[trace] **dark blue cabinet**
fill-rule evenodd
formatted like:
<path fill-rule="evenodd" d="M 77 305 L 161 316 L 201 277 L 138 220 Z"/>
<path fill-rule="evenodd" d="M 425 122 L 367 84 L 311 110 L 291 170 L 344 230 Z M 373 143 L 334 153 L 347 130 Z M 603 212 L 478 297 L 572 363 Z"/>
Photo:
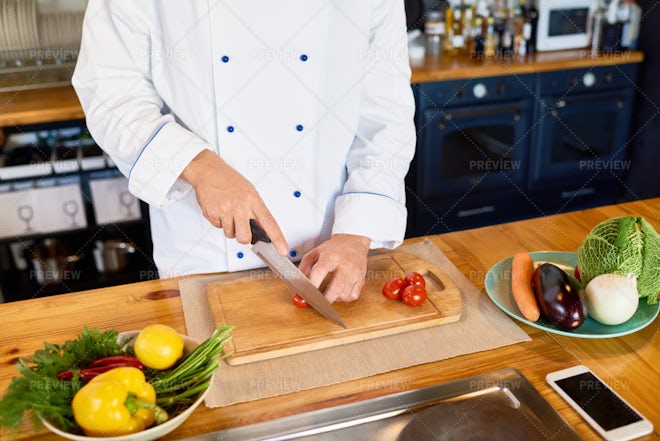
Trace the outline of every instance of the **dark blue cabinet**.
<path fill-rule="evenodd" d="M 616 202 L 622 177 L 629 167 L 628 152 L 634 85 L 638 68 L 636 64 L 568 70 L 545 73 L 446 81 L 412 85 L 416 99 L 417 151 L 407 178 L 409 222 L 408 237 L 458 230 Z"/>

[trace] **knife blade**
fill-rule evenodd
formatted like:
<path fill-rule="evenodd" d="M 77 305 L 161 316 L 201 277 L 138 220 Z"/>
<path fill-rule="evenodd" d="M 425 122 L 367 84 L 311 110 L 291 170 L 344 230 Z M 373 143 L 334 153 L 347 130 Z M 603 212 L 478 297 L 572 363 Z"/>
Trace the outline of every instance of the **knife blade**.
<path fill-rule="evenodd" d="M 298 268 L 295 264 L 278 252 L 263 229 L 258 225 L 254 219 L 250 219 L 250 225 L 252 233 L 252 251 L 281 279 L 296 293 L 297 293 L 311 306 L 322 315 L 342 327 L 347 328 L 339 314 L 325 297 L 303 273 Z"/>

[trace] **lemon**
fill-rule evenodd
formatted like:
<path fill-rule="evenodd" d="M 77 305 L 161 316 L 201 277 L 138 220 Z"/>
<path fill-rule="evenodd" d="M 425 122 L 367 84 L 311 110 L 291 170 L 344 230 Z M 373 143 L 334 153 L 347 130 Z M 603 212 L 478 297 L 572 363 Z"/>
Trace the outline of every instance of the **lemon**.
<path fill-rule="evenodd" d="M 134 344 L 134 349 L 136 357 L 146 366 L 153 369 L 162 370 L 168 369 L 174 365 L 183 355 L 184 342 L 182 336 L 176 331 L 168 326 L 160 324 L 149 325 L 142 329 L 136 338 Z"/>

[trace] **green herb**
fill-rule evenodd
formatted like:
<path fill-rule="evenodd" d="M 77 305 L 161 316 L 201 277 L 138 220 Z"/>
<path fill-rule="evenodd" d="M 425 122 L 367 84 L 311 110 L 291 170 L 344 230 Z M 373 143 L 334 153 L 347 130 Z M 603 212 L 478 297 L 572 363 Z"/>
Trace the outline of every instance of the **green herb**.
<path fill-rule="evenodd" d="M 71 381 L 62 381 L 57 379 L 57 374 L 61 371 L 83 367 L 95 360 L 106 356 L 128 354 L 130 348 L 121 347 L 117 341 L 118 332 L 113 330 L 101 332 L 96 328 L 92 329 L 85 327 L 82 333 L 74 340 L 67 341 L 63 344 L 44 343 L 44 349 L 39 349 L 29 358 L 19 360 L 16 366 L 18 371 L 22 376 L 14 377 L 0 403 L 0 426 L 18 429 L 24 415 L 31 411 L 38 413 L 64 430 L 72 432 L 80 432 L 74 420 L 70 404 L 73 397 L 83 384 L 77 376 Z"/>

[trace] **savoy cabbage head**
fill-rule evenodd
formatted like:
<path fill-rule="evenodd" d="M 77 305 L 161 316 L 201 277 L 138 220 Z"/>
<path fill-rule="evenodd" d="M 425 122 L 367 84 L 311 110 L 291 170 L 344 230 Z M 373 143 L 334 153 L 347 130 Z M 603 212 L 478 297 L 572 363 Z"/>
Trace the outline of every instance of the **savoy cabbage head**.
<path fill-rule="evenodd" d="M 585 239 L 578 249 L 578 266 L 582 283 L 586 285 L 593 278 L 601 274 L 609 273 L 626 275 L 633 272 L 637 277 L 637 285 L 640 298 L 645 298 L 648 304 L 657 303 L 660 290 L 660 236 L 654 229 L 643 217 L 626 216 L 605 220 L 594 227 Z"/>

